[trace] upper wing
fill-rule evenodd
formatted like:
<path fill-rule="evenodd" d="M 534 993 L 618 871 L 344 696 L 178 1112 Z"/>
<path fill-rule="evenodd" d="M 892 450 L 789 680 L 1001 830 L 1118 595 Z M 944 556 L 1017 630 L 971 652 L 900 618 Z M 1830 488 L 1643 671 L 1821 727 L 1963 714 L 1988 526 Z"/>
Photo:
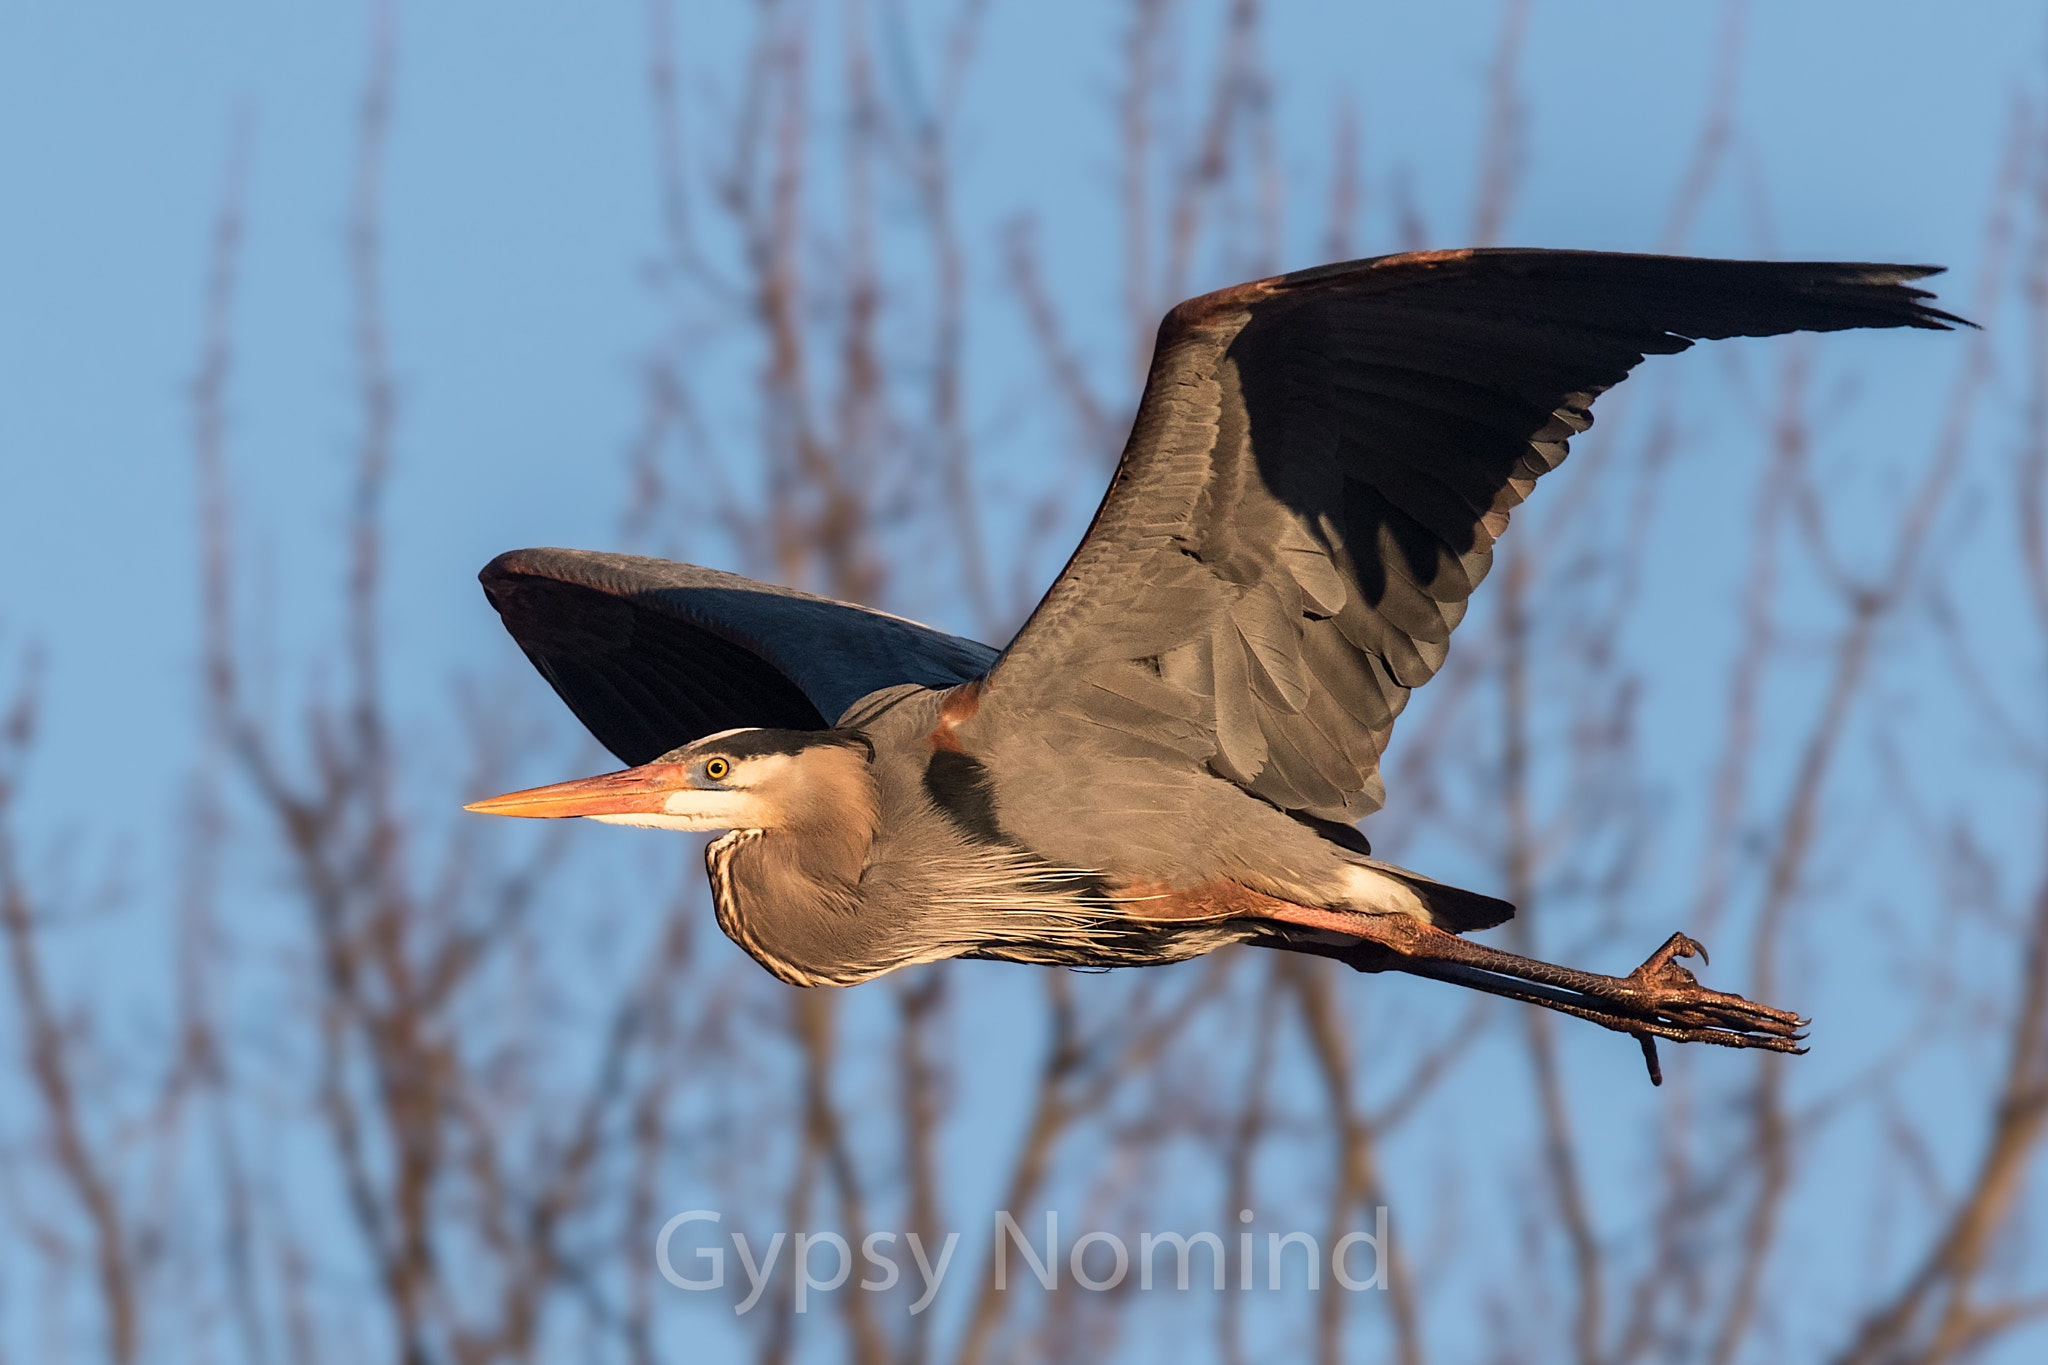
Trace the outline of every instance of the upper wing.
<path fill-rule="evenodd" d="M 997 651 L 884 613 L 705 568 L 649 558 L 559 549 L 530 549 L 501 554 L 478 575 L 488 598 L 519 645 L 580 720 L 608 749 L 628 764 L 639 765 L 703 736 L 738 727 L 825 729 L 861 696 L 904 682 L 945 689 L 986 673 Z"/>
<path fill-rule="evenodd" d="M 1061 715 L 1110 730 L 1123 750 L 1180 753 L 1285 809 L 1348 823 L 1382 804 L 1378 758 L 1410 690 L 1431 678 L 1513 508 L 1566 454 L 1566 438 L 1590 426 L 1590 403 L 1649 353 L 1677 353 L 1701 338 L 1887 326 L 1939 328 L 1958 320 L 1921 302 L 1931 296 L 1904 283 L 1936 271 L 1912 266 L 1733 262 L 1534 249 L 1416 253 L 1314 269 L 1236 287 L 1178 305 L 1163 322 L 1142 404 L 1121 462 L 1086 538 L 991 674 L 982 710 Z"/>

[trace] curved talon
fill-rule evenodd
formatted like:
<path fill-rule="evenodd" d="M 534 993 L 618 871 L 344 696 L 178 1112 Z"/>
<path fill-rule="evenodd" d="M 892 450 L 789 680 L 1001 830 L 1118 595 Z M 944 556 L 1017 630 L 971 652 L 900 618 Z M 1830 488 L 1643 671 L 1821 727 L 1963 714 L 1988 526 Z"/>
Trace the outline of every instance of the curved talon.
<path fill-rule="evenodd" d="M 1757 1004 L 1735 993 L 1711 990 L 1700 985 L 1694 973 L 1679 965 L 1676 959 L 1698 955 L 1704 964 L 1709 959 L 1703 946 L 1682 933 L 1675 933 L 1626 979 L 1643 1006 L 1660 1022 L 1666 1022 L 1702 1041 L 1724 1042 L 1733 1046 L 1761 1046 L 1792 1051 L 1808 1021 L 1795 1013 Z"/>
<path fill-rule="evenodd" d="M 1631 979 L 1648 980 L 1668 967 L 1679 974 L 1687 983 L 1696 984 L 1696 979 L 1690 971 L 1676 964 L 1675 958 L 1698 956 L 1704 965 L 1711 965 L 1705 947 L 1681 932 L 1673 934 L 1631 974 Z"/>

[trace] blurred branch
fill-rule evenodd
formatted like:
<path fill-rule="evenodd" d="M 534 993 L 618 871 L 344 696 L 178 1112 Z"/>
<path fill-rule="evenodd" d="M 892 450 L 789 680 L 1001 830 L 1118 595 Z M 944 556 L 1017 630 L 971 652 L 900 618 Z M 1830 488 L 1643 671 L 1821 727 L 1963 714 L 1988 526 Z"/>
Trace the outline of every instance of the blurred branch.
<path fill-rule="evenodd" d="M 939 101 L 918 111 L 907 131 L 904 154 L 932 250 L 933 296 L 931 327 L 930 432 L 942 487 L 944 515 L 952 529 L 967 602 L 982 630 L 994 636 L 1005 624 L 990 587 L 980 503 L 973 478 L 973 448 L 967 431 L 964 372 L 968 292 L 966 256 L 954 200 L 952 131 L 964 121 L 963 102 L 987 5 L 986 0 L 964 0 L 945 37 Z"/>
<path fill-rule="evenodd" d="M 19 686 L 0 719 L 0 925 L 7 942 L 9 980 L 21 1020 L 26 1063 L 60 1179 L 77 1202 L 91 1232 L 91 1254 L 108 1358 L 122 1365 L 138 1359 L 139 1310 L 130 1234 L 116 1192 L 107 1154 L 98 1149 L 88 1133 L 79 1095 L 70 1033 L 49 993 L 37 937 L 39 919 L 18 860 L 13 825 L 21 778 L 36 730 L 36 669 L 31 665 L 29 678 Z"/>
<path fill-rule="evenodd" d="M 1227 1228 L 1233 1218 L 1254 1207 L 1255 1159 L 1269 1135 L 1271 1070 L 1283 984 L 1277 966 L 1270 964 L 1254 978 L 1255 1021 L 1234 1122 L 1224 1135 L 1225 1190 L 1220 1225 Z M 1226 1294 L 1219 1309 L 1219 1335 L 1224 1365 L 1242 1365 L 1246 1358 L 1241 1297 Z"/>
<path fill-rule="evenodd" d="M 2048 868 L 2038 871 L 2018 955 L 2020 978 L 2006 1032 L 2006 1064 L 1988 1111 L 1989 1131 L 1973 1177 L 1953 1202 L 1920 1265 L 1894 1295 L 1871 1310 L 1836 1360 L 1839 1365 L 1935 1365 L 1980 1351 L 1992 1338 L 2048 1315 L 2048 1293 L 1983 1301 L 1997 1238 L 2017 1218 L 2028 1175 L 2048 1132 Z M 2048 123 L 2022 110 L 2016 115 L 1976 296 L 1976 316 L 1989 325 L 2004 282 L 2002 268 L 2015 230 L 2015 202 L 2023 188 L 2032 190 L 2032 232 L 2020 272 L 2030 350 L 2025 410 L 2036 417 L 2048 409 Z M 2044 436 L 2032 425 L 2014 458 L 2017 540 L 2039 645 L 2048 646 L 2048 595 L 2041 592 Z M 1954 391 L 1937 461 L 1942 469 L 1960 460 L 1967 441 L 1968 401 L 1992 379 L 1994 355 L 1989 331 L 1974 334 L 1964 376 Z M 1914 546 L 1934 512 L 1916 507 L 1902 535 L 1902 556 Z M 1896 592 L 1903 582 L 1895 566 L 1883 590 Z M 2048 771 L 2034 776 L 2048 793 Z"/>
<path fill-rule="evenodd" d="M 1013 221 L 1005 236 L 1006 259 L 1011 286 L 1024 307 L 1026 317 L 1057 390 L 1071 410 L 1085 444 L 1112 455 L 1122 440 L 1104 400 L 1098 396 L 1081 360 L 1064 338 L 1058 314 L 1039 274 L 1036 247 L 1028 221 Z"/>
<path fill-rule="evenodd" d="M 1204 960 L 1193 986 L 1155 1005 L 1158 989 L 1149 983 L 1136 987 L 1119 1003 L 1102 1029 L 1092 1036 L 1082 1030 L 1068 972 L 1043 973 L 1051 1032 L 1018 1154 L 1012 1164 L 999 1209 L 1020 1211 L 1034 1206 L 1050 1178 L 1055 1148 L 1076 1124 L 1109 1102 L 1122 1084 L 1158 1057 L 1200 1009 L 1219 997 L 1230 957 Z M 979 1278 L 980 1287 L 956 1356 L 956 1365 L 979 1365 L 989 1356 L 996 1334 L 1019 1296 L 994 1288 L 994 1258 L 1005 1254 L 1005 1244 L 995 1239 Z"/>
<path fill-rule="evenodd" d="M 1257 0 L 1230 0 L 1199 142 L 1175 179 L 1166 230 L 1166 263 L 1160 291 L 1148 294 L 1148 311 L 1132 315 L 1133 334 L 1143 352 L 1137 372 L 1142 377 L 1151 360 L 1150 320 L 1189 292 L 1195 251 L 1204 221 L 1204 212 L 1227 187 L 1234 172 L 1233 147 L 1262 118 L 1270 96 L 1258 45 L 1260 10 Z M 1125 149 L 1138 165 L 1130 174 L 1143 178 L 1148 148 L 1142 138 L 1134 136 Z M 1134 70 L 1132 98 L 1148 106 L 1157 93 L 1142 88 L 1137 77 L 1157 71 L 1156 62 Z M 1270 259 L 1278 244 L 1269 230 L 1262 259 L 1241 272 L 1261 275 L 1274 268 Z M 1145 26 L 1152 45 L 1158 43 L 1157 21 Z M 1146 6 L 1142 12 L 1149 18 L 1160 11 Z"/>
<path fill-rule="evenodd" d="M 1532 785 L 1528 550 L 1496 552 L 1507 563 L 1500 574 L 1500 697 L 1502 710 L 1501 805 L 1505 818 L 1504 879 L 1517 915 L 1507 925 L 1512 951 L 1531 958 L 1539 955 L 1534 932 L 1538 914 L 1537 853 L 1531 819 Z M 1564 1096 L 1551 1019 L 1542 1009 L 1518 1010 L 1541 1122 L 1541 1161 L 1568 1251 L 1575 1302 L 1573 1344 L 1579 1365 L 1597 1365 L 1603 1358 L 1601 1339 L 1605 1316 L 1603 1263 L 1580 1173 L 1576 1140 Z"/>
<path fill-rule="evenodd" d="M 215 217 L 204 294 L 204 319 L 200 357 L 191 388 L 193 449 L 199 500 L 202 752 L 191 785 L 185 880 L 179 912 L 179 1047 L 172 1085 L 203 1084 L 211 1100 L 213 1141 L 224 1194 L 226 1275 L 243 1348 L 252 1363 L 270 1359 L 268 1335 L 257 1299 L 252 1199 L 226 1065 L 226 1050 L 215 1022 L 213 1002 L 223 944 L 215 914 L 224 845 L 229 835 L 221 775 L 235 737 L 228 731 L 236 676 L 229 644 L 234 626 L 229 557 L 228 394 L 234 371 L 234 326 L 245 233 L 245 207 L 254 132 L 254 114 L 246 104 L 237 110 L 230 127 L 226 172 Z"/>
<path fill-rule="evenodd" d="M 1471 245 L 1482 247 L 1497 246 L 1527 169 L 1526 127 L 1530 115 L 1518 84 L 1519 67 L 1526 45 L 1532 7 L 1531 0 L 1504 0 L 1494 56 L 1488 72 L 1485 132 L 1478 161 L 1477 201 Z"/>
<path fill-rule="evenodd" d="M 1747 26 L 1748 0 L 1723 0 L 1721 30 L 1709 92 L 1707 110 L 1689 164 L 1672 203 L 1656 248 L 1660 254 L 1675 254 L 1681 250 L 1691 234 L 1732 141 L 1737 92 Z"/>
<path fill-rule="evenodd" d="M 1777 652 L 1778 635 L 1772 617 L 1781 585 L 1780 533 L 1797 476 L 1812 441 L 1805 410 L 1812 366 L 1812 348 L 1796 344 L 1789 348 L 1780 371 L 1779 406 L 1773 419 L 1770 461 L 1758 486 L 1751 520 L 1744 586 L 1740 596 L 1741 630 L 1730 662 L 1726 714 L 1712 786 L 1703 855 L 1704 863 L 1691 917 L 1701 934 L 1711 938 L 1723 916 L 1752 767 L 1758 755 L 1760 697 L 1765 676 Z"/>
<path fill-rule="evenodd" d="M 1335 1128 L 1336 1174 L 1324 1244 L 1335 1247 L 1356 1211 L 1385 1204 L 1385 1190 L 1379 1173 L 1378 1130 L 1361 1115 L 1353 1093 L 1351 1060 L 1345 1025 L 1332 991 L 1330 965 L 1290 956 L 1282 967 L 1296 996 Z M 1397 1242 L 1380 1250 L 1385 1256 L 1395 1357 L 1403 1365 L 1420 1365 L 1425 1358 L 1419 1314 L 1410 1277 Z M 1345 1296 L 1331 1292 L 1321 1299 L 1318 1317 L 1318 1359 L 1321 1365 L 1337 1365 L 1342 1360 Z"/>
<path fill-rule="evenodd" d="M 809 1141 L 822 1156 L 846 1227 L 859 1230 L 871 1226 L 867 1214 L 869 1202 L 854 1159 L 850 1139 L 829 1089 L 836 1070 L 833 1053 L 833 1028 L 837 1007 L 837 995 L 821 990 L 798 990 L 791 994 L 791 1005 L 804 1066 L 804 1119 Z M 841 1299 L 853 1335 L 850 1357 L 857 1365 L 883 1365 L 889 1355 L 871 1310 L 871 1297 L 853 1293 Z"/>
<path fill-rule="evenodd" d="M 396 386 L 390 370 L 384 300 L 382 233 L 385 168 L 396 77 L 397 23 L 395 0 L 375 0 L 371 6 L 369 64 L 358 108 L 356 163 L 347 238 L 361 430 L 358 440 L 351 522 L 349 577 L 349 659 L 353 666 L 355 742 L 363 746 L 359 758 L 371 770 L 381 769 L 383 737 L 376 704 L 380 668 L 379 591 L 382 563 L 381 510 L 391 459 L 396 413 Z"/>
<path fill-rule="evenodd" d="M 1948 410 L 1931 459 L 1916 489 L 1900 508 L 1886 566 L 1871 586 L 1844 592 L 1850 621 L 1831 649 L 1824 698 L 1801 744 L 1793 783 L 1780 814 L 1770 823 L 1773 839 L 1752 945 L 1750 981 L 1759 999 L 1772 996 L 1785 923 L 1797 902 L 1822 816 L 1822 798 L 1852 711 L 1864 690 L 1879 632 L 1915 585 L 1925 543 L 1966 452 L 1977 401 L 1994 370 L 1987 332 L 1970 333 L 1963 362 L 1949 395 Z M 1733 1359 L 1751 1325 L 1792 1178 L 1790 1138 L 1785 1111 L 1783 1068 L 1759 1063 L 1749 1104 L 1748 1158 L 1757 1168 L 1741 1232 L 1742 1255 L 1713 1338 L 1712 1359 L 1719 1365 Z M 2001 284 L 2013 228 L 2012 202 L 2019 183 L 2022 145 L 2016 129 L 1997 185 L 1974 312 L 1988 321 Z"/>
<path fill-rule="evenodd" d="M 1339 102 L 1332 139 L 1333 164 L 1321 254 L 1327 261 L 1339 261 L 1353 258 L 1357 252 L 1356 242 L 1367 205 L 1365 188 L 1359 165 L 1361 158 L 1359 119 L 1354 102 L 1348 97 Z"/>
<path fill-rule="evenodd" d="M 1978 1351 L 1993 1337 L 2048 1314 L 2048 1295 L 1985 1303 L 1979 1301 L 1997 1237 L 2015 1216 L 2028 1173 L 2048 1132 L 2048 872 L 2035 890 L 2021 965 L 2019 1001 L 2010 1028 L 2007 1064 L 1991 1110 L 1992 1126 L 1976 1173 L 1944 1222 L 1924 1262 L 1893 1297 L 1872 1311 L 1835 1361 L 1840 1365 L 1935 1365 Z"/>
<path fill-rule="evenodd" d="M 898 1011 L 898 1045 L 897 1068 L 901 1087 L 903 1178 L 908 1188 L 904 1199 L 907 1227 L 929 1248 L 943 1245 L 940 1215 L 938 1146 L 944 1114 L 943 1078 L 936 1054 L 946 1003 L 948 977 L 942 968 L 927 965 L 902 974 L 894 989 Z M 929 1359 L 933 1316 L 927 1313 L 912 1320 L 902 1355 L 904 1365 L 922 1365 Z"/>

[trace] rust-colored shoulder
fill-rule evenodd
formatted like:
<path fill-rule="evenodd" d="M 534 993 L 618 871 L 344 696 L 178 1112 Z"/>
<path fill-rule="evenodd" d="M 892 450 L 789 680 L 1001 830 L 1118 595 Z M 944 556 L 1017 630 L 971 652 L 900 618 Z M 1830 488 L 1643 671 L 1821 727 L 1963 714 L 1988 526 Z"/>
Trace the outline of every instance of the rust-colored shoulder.
<path fill-rule="evenodd" d="M 1213 324 L 1228 314 L 1245 312 L 1253 305 L 1269 297 L 1285 286 L 1286 277 L 1280 276 L 1244 283 L 1183 301 L 1170 310 L 1162 321 L 1160 335 L 1162 341 L 1189 330 Z"/>
<path fill-rule="evenodd" d="M 931 733 L 930 740 L 935 750 L 963 754 L 964 749 L 958 736 L 958 727 L 977 714 L 986 682 L 986 677 L 975 679 L 945 691 L 941 702 L 939 726 Z"/>

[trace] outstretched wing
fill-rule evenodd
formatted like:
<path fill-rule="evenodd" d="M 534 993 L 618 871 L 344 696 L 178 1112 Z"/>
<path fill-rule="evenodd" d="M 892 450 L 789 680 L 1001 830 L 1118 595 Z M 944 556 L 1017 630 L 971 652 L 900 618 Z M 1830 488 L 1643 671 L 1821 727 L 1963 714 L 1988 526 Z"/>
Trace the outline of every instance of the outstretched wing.
<path fill-rule="evenodd" d="M 1942 328 L 1955 321 L 1905 282 L 1937 272 L 1918 266 L 1733 262 L 1536 249 L 1415 253 L 1314 269 L 1236 287 L 1178 305 L 1163 322 L 1142 404 L 1121 462 L 1087 537 L 991 674 L 981 713 L 1050 714 L 1106 729 L 1121 750 L 1185 755 L 1286 810 L 1348 823 L 1382 804 L 1378 759 L 1409 692 L 1434 675 L 1513 506 L 1566 457 L 1566 438 L 1589 427 L 1591 402 L 1649 353 L 1678 353 L 1697 339 L 1862 327 Z"/>
<path fill-rule="evenodd" d="M 559 549 L 529 549 L 499 555 L 479 574 L 486 595 L 521 648 L 587 728 L 617 757 L 635 766 L 708 734 L 739 727 L 825 729 L 862 695 L 900 683 L 946 688 L 984 674 L 998 654 L 992 647 L 942 633 L 892 615 L 719 571 L 650 558 Z"/>

